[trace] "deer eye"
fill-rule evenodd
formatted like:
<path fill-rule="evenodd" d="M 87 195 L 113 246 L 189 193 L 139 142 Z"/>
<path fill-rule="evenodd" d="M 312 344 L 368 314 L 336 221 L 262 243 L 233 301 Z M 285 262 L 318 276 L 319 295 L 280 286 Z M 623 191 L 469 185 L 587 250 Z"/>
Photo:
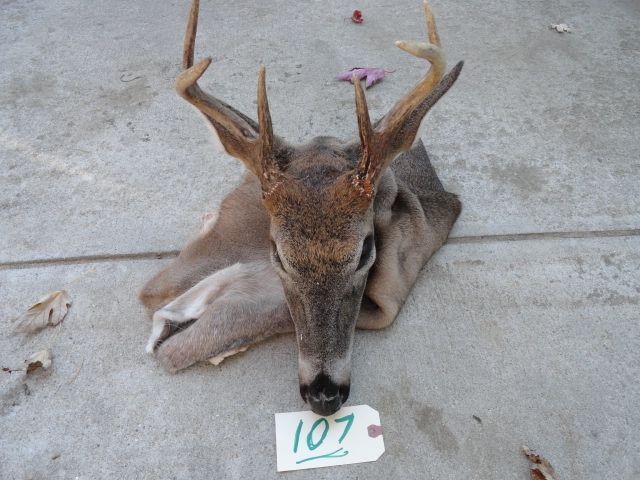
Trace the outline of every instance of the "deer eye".
<path fill-rule="evenodd" d="M 359 263 L 357 269 L 359 270 L 367 264 L 370 260 L 373 248 L 373 235 L 368 235 L 363 242 Z"/>

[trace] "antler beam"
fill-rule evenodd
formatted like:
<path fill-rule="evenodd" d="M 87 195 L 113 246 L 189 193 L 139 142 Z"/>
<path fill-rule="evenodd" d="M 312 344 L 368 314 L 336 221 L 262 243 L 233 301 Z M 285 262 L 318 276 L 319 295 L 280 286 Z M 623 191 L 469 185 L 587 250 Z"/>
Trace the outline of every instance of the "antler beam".
<path fill-rule="evenodd" d="M 427 29 L 428 42 L 406 41 L 397 41 L 394 45 L 410 54 L 428 61 L 431 66 L 427 73 L 382 119 L 372 126 L 369 117 L 365 96 L 359 81 L 354 79 L 356 107 L 362 150 L 362 154 L 356 169 L 355 181 L 361 191 L 371 195 L 379 174 L 395 157 L 399 152 L 409 149 L 413 143 L 420 123 L 425 114 L 453 84 L 459 75 L 462 65 L 461 61 L 445 78 L 446 61 L 437 31 L 434 17 L 428 1 L 424 0 L 424 7 Z"/>
<path fill-rule="evenodd" d="M 227 153 L 241 160 L 261 181 L 264 189 L 280 169 L 274 159 L 273 153 L 275 140 L 273 132 L 265 85 L 265 68 L 261 65 L 258 81 L 258 124 L 226 103 L 204 92 L 197 83 L 213 60 L 209 57 L 193 65 L 199 6 L 199 0 L 193 0 L 187 25 L 183 50 L 183 71 L 177 78 L 176 89 L 179 94 L 200 111 L 213 126 Z"/>

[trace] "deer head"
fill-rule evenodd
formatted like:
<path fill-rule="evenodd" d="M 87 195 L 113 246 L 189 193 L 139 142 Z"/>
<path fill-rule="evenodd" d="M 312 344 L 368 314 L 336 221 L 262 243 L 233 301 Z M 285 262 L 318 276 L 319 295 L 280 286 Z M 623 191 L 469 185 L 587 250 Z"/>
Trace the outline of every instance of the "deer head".
<path fill-rule="evenodd" d="M 298 347 L 300 392 L 316 413 L 327 415 L 337 411 L 349 394 L 351 349 L 357 320 L 369 271 L 377 257 L 373 209 L 377 190 L 385 178 L 386 169 L 399 154 L 412 146 L 422 120 L 429 110 L 455 82 L 462 68 L 461 61 L 445 76 L 445 60 L 429 5 L 424 2 L 429 42 L 395 42 L 400 49 L 430 62 L 429 72 L 375 125 L 370 122 L 365 96 L 359 81 L 354 78 L 356 111 L 360 138 L 347 143 L 328 137 L 320 137 L 303 146 L 293 146 L 274 135 L 267 98 L 264 67 L 260 68 L 258 78 L 258 122 L 203 91 L 196 83 L 212 62 L 210 57 L 194 65 L 193 61 L 199 1 L 193 0 L 186 33 L 183 62 L 184 70 L 178 79 L 176 88 L 180 95 L 200 111 L 226 153 L 240 160 L 260 181 L 264 206 L 270 217 L 271 260 L 281 279 L 290 313 L 294 323 Z"/>

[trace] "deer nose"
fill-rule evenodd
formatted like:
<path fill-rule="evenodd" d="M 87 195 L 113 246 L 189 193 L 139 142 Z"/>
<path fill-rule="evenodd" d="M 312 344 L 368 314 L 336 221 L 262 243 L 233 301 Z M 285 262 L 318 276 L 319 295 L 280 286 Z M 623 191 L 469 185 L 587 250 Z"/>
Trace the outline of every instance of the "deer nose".
<path fill-rule="evenodd" d="M 326 375 L 322 373 L 317 375 L 311 384 L 307 385 L 301 385 L 300 390 L 302 398 L 309 403 L 313 412 L 319 415 L 328 416 L 338 411 L 342 405 L 348 398 L 350 387 L 349 385 L 339 385 L 334 382 Z"/>

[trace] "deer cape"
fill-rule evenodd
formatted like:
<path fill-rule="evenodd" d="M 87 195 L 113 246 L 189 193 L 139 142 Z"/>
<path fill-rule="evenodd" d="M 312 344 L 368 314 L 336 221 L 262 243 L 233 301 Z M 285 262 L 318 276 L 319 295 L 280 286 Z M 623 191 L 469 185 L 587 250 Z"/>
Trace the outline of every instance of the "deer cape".
<path fill-rule="evenodd" d="M 373 319 L 382 315 L 392 321 L 398 315 L 418 276 L 421 269 L 445 241 L 461 210 L 461 204 L 456 195 L 445 191 L 429 159 L 422 141 L 418 140 L 411 149 L 399 155 L 385 172 L 378 186 L 374 200 L 376 260 L 369 273 L 357 325 L 358 328 L 367 329 Z M 255 270 L 244 271 L 244 275 L 255 273 L 256 282 L 263 282 L 265 278 L 279 280 L 270 263 L 268 250 L 269 218 L 261 199 L 261 187 L 254 175 L 248 173 L 239 186 L 224 199 L 217 218 L 207 223 L 169 265 L 147 283 L 141 295 L 142 300 L 156 319 L 165 319 L 169 330 L 172 321 L 182 322 L 178 329 L 187 328 L 191 321 L 207 313 L 211 301 L 219 294 L 220 284 L 209 279 L 239 264 L 254 265 Z M 277 327 L 261 336 L 260 340 L 273 334 L 293 331 L 293 326 L 282 290 L 277 288 L 269 290 L 262 299 L 263 285 L 254 289 L 255 302 L 269 302 L 268 314 L 278 318 L 273 322 Z M 225 357 L 246 349 L 249 345 L 239 338 L 230 344 L 221 345 L 218 351 L 211 351 L 209 361 L 217 364 Z M 223 255 L 206 255 L 219 250 Z M 198 260 L 184 262 L 185 258 L 194 258 Z"/>

